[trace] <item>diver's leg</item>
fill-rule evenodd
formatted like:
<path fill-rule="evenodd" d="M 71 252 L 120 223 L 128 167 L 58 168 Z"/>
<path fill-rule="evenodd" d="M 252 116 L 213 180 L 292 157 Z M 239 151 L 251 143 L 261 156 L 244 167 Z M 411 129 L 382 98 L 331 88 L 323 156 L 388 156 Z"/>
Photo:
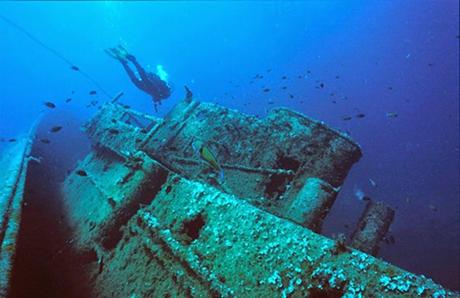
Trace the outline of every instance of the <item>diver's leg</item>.
<path fill-rule="evenodd" d="M 126 61 L 120 60 L 121 63 L 123 67 L 127 73 L 132 82 L 140 89 L 144 89 L 143 86 L 144 88 L 142 81 L 137 78 L 135 74 L 131 69 Z"/>
<path fill-rule="evenodd" d="M 133 63 L 137 70 L 140 76 L 140 79 L 145 82 L 151 81 L 150 80 L 150 78 L 148 77 L 146 72 L 143 67 L 139 64 L 134 56 L 130 55 L 131 56 L 128 56 L 129 61 L 130 61 Z"/>

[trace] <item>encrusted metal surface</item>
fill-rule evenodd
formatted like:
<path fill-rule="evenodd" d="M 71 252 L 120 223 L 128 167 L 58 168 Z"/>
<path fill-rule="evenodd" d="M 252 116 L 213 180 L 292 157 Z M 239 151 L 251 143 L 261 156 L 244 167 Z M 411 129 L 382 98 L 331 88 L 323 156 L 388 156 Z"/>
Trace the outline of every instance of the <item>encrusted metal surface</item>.
<path fill-rule="evenodd" d="M 29 161 L 34 158 L 29 156 L 31 151 L 33 141 L 35 137 L 35 130 L 40 118 L 32 127 L 28 135 L 20 138 L 3 152 L 0 158 L 0 166 L 2 170 L 0 174 L 0 297 L 5 297 L 7 294 L 16 250 L 18 234 L 21 221 L 22 204 L 24 195 L 24 191 Z"/>
<path fill-rule="evenodd" d="M 359 251 L 349 248 L 300 226 L 267 213 L 231 195 L 223 193 L 211 187 L 172 175 L 149 206 L 141 209 L 128 223 L 122 239 L 108 256 L 104 270 L 96 277 L 95 292 L 96 296 L 177 297 L 204 297 L 209 296 L 232 297 L 319 297 L 376 297 L 456 297 L 454 293 L 447 291 L 427 278 L 412 274 Z"/>
<path fill-rule="evenodd" d="M 94 144 L 94 150 L 78 164 L 63 184 L 62 194 L 68 218 L 76 233 L 73 244 L 77 250 L 94 251 L 98 257 L 98 266 L 89 268 L 95 297 L 203 297 L 212 296 L 269 297 L 299 297 L 325 295 L 329 297 L 396 297 L 432 296 L 437 297 L 459 297 L 424 277 L 414 275 L 364 253 L 347 247 L 343 241 L 329 239 L 318 234 L 323 220 L 327 215 L 350 168 L 361 156 L 360 148 L 349 138 L 329 128 L 324 124 L 283 108 L 273 110 L 264 120 L 211 104 L 183 100 L 162 120 L 109 103 L 84 127 Z M 216 172 L 194 151 L 194 142 L 205 144 L 214 152 L 225 173 L 225 180 L 218 180 Z M 376 222 L 380 234 L 388 229 L 387 221 L 385 227 Z M 378 237 L 366 248 L 371 249 L 378 245 Z"/>

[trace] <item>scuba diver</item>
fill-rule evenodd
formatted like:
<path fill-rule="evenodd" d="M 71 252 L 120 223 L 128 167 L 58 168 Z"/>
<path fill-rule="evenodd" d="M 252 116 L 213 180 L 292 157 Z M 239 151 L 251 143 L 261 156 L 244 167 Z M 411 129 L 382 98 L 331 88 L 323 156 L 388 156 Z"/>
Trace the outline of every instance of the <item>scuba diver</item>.
<path fill-rule="evenodd" d="M 136 87 L 149 94 L 152 98 L 156 113 L 158 110 L 157 106 L 161 103 L 162 100 L 166 99 L 171 95 L 172 89 L 167 81 L 167 74 L 161 65 L 157 65 L 157 74 L 146 72 L 133 55 L 128 53 L 126 49 L 120 45 L 117 47 L 104 50 L 111 57 L 119 61 Z M 135 66 L 140 78 L 139 79 L 127 63 L 130 62 Z"/>

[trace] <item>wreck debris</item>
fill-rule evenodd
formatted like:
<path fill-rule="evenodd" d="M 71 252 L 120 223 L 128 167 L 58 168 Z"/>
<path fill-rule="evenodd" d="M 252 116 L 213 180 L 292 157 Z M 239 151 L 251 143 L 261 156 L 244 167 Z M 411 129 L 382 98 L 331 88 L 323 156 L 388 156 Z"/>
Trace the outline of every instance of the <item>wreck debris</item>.
<path fill-rule="evenodd" d="M 125 94 L 123 93 L 125 92 L 121 91 L 118 93 L 112 98 L 111 103 L 115 103 Z"/>
<path fill-rule="evenodd" d="M 351 237 L 351 246 L 362 251 L 370 254 L 376 256 L 379 249 L 379 244 L 386 234 L 394 218 L 395 211 L 382 202 L 376 202 L 372 200 L 368 200 L 364 211 Z"/>
<path fill-rule="evenodd" d="M 284 108 L 273 109 L 266 118 L 260 119 L 212 104 L 188 99 L 179 103 L 162 119 L 143 114 L 108 102 L 84 127 L 94 145 L 93 149 L 79 165 L 92 174 L 86 179 L 75 179 L 77 173 L 71 172 L 62 185 L 62 193 L 71 224 L 76 232 L 75 249 L 80 250 L 95 246 L 111 256 L 103 259 L 104 270 L 95 269 L 94 296 L 105 296 L 115 293 L 121 296 L 137 295 L 154 297 L 173 296 L 249 296 L 253 297 L 334 295 L 349 297 L 369 296 L 377 292 L 387 296 L 412 295 L 421 286 L 427 295 L 444 289 L 424 277 L 415 276 L 361 252 L 347 247 L 344 240 L 334 241 L 312 231 L 319 231 L 351 166 L 361 157 L 361 149 L 349 137 L 303 115 Z M 226 172 L 225 186 L 213 183 L 212 170 L 202 161 L 197 159 L 190 144 L 196 138 L 212 146 Z M 379 283 L 384 276 L 400 279 L 411 285 L 404 293 L 392 288 L 391 282 Z M 130 281 L 126 283 L 113 283 L 121 279 Z M 90 211 L 87 206 L 99 206 Z M 119 133 L 110 133 L 115 128 Z"/>
<path fill-rule="evenodd" d="M 318 295 L 323 296 L 332 295 L 348 297 L 368 297 L 377 292 L 387 297 L 413 296 L 422 289 L 427 296 L 443 290 L 447 296 L 456 297 L 453 293 L 446 291 L 427 278 L 413 275 L 359 251 L 346 248 L 342 242 L 338 251 L 337 241 L 330 240 L 309 230 L 244 203 L 234 196 L 216 191 L 209 186 L 172 175 L 163 185 L 161 190 L 151 204 L 140 210 L 129 220 L 123 239 L 112 251 L 112 258 L 105 263 L 105 269 L 95 280 L 95 296 L 114 291 L 121 296 L 125 296 L 135 289 L 133 283 L 144 281 L 144 276 L 148 276 L 149 286 L 135 288 L 141 296 L 162 296 L 166 293 L 176 296 L 186 296 L 189 290 L 196 296 L 241 297 L 268 297 L 288 295 L 303 297 Z M 132 283 L 114 283 L 115 278 L 129 278 Z M 182 241 L 184 232 L 194 236 L 187 241 Z M 197 218 L 201 218 L 199 225 L 190 224 Z M 185 222 L 189 224 L 187 230 L 182 229 Z M 140 272 L 137 266 L 143 266 Z"/>
<path fill-rule="evenodd" d="M 337 196 L 338 190 L 323 180 L 318 178 L 308 178 L 301 190 L 300 190 L 290 206 L 288 212 L 289 218 L 302 225 L 314 231 L 319 232 L 321 229 L 322 221 L 325 217 L 332 206 Z"/>

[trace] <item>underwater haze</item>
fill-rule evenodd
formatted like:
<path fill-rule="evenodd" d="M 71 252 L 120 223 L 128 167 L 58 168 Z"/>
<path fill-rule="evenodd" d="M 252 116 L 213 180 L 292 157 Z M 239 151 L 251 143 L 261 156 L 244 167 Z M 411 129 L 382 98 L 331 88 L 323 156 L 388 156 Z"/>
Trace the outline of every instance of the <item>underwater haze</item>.
<path fill-rule="evenodd" d="M 379 257 L 406 270 L 427 276 L 451 290 L 460 290 L 459 57 L 459 4 L 457 0 L 429 1 L 410 1 L 198 2 L 0 2 L 0 149 L 28 130 L 35 119 L 42 114 L 63 130 L 49 136 L 58 159 L 65 152 L 78 160 L 89 147 L 83 136 L 67 127 L 82 124 L 97 112 L 97 107 L 122 90 L 120 101 L 134 109 L 157 116 L 163 116 L 185 96 L 184 84 L 192 90 L 195 98 L 263 117 L 274 107 L 284 106 L 326 123 L 331 127 L 349 134 L 362 148 L 363 158 L 352 168 L 326 221 L 323 233 L 331 237 L 340 233 L 350 235 L 365 205 L 358 197 L 358 193 L 387 203 L 397 211 L 390 231 L 391 241 L 382 244 Z M 119 63 L 103 51 L 120 44 L 136 56 L 139 62 L 152 72 L 162 64 L 174 93 L 155 110 L 150 96 L 135 87 Z M 46 107 L 45 102 L 56 104 L 55 108 Z M 71 165 L 75 160 L 63 160 Z"/>

